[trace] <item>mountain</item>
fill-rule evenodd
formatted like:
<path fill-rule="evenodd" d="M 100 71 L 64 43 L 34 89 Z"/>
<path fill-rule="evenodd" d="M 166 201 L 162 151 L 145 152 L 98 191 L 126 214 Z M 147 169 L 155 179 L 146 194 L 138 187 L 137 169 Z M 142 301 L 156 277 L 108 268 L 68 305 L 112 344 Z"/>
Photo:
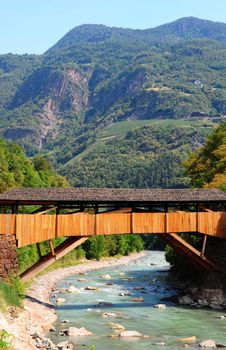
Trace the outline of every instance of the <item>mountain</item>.
<path fill-rule="evenodd" d="M 185 39 L 193 39 L 202 38 L 214 40 L 226 43 L 226 24 L 219 22 L 214 22 L 207 20 L 202 20 L 198 18 L 194 17 L 185 17 L 171 23 L 162 25 L 157 27 L 153 29 L 148 30 L 148 32 L 154 33 L 159 36 L 162 35 L 174 35 L 175 37 L 179 37 Z"/>
<path fill-rule="evenodd" d="M 145 183 L 147 187 L 156 186 L 176 186 L 177 178 L 180 186 L 185 186 L 187 180 L 181 178 L 181 168 L 176 166 L 189 152 L 202 144 L 207 134 L 226 114 L 226 44 L 226 24 L 213 22 L 189 17 L 180 19 L 172 23 L 145 30 L 136 30 L 87 24 L 74 28 L 43 55 L 0 55 L 0 114 L 1 122 L 0 135 L 8 140 L 15 140 L 24 147 L 27 153 L 31 157 L 40 152 L 48 156 L 55 167 L 69 178 L 74 185 L 101 186 L 101 181 L 108 186 L 140 186 Z M 101 159 L 101 169 L 107 169 L 104 178 L 99 175 L 98 163 Z M 146 181 L 145 177 L 151 172 L 158 175 L 154 179 Z M 133 157 L 134 162 L 128 170 L 126 157 Z M 129 173 L 127 181 L 123 176 L 119 181 L 120 173 Z M 146 139 L 149 134 L 146 147 L 141 145 L 142 138 Z M 142 167 L 146 168 L 146 173 L 138 176 Z M 183 145 L 177 144 L 178 139 L 185 140 Z M 94 172 L 92 177 L 83 175 Z M 158 170 L 158 163 L 161 168 L 162 176 Z M 111 164 L 118 169 L 112 171 Z M 173 133 L 174 139 L 169 142 Z M 174 165 L 169 172 L 170 164 Z M 175 129 L 180 136 L 175 135 Z M 113 158 L 118 154 L 117 160 Z"/>

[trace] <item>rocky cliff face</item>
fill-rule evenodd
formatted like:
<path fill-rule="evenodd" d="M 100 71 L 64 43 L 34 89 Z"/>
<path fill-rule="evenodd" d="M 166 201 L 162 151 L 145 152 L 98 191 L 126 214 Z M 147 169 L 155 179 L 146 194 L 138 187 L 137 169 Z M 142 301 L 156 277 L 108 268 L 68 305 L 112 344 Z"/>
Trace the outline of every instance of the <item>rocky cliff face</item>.
<path fill-rule="evenodd" d="M 77 113 L 85 111 L 88 105 L 88 83 L 90 73 L 85 73 L 78 70 L 69 68 L 61 70 L 57 70 L 50 67 L 43 67 L 36 70 L 26 79 L 16 92 L 10 104 L 10 108 L 11 112 L 16 114 L 21 110 L 27 109 L 31 111 L 34 127 L 27 128 L 27 126 L 20 125 L 19 127 L 8 128 L 4 133 L 4 137 L 8 139 L 19 140 L 24 139 L 35 144 L 38 149 L 41 149 L 48 139 L 55 139 L 59 133 L 60 126 L 64 117 L 64 112 Z"/>

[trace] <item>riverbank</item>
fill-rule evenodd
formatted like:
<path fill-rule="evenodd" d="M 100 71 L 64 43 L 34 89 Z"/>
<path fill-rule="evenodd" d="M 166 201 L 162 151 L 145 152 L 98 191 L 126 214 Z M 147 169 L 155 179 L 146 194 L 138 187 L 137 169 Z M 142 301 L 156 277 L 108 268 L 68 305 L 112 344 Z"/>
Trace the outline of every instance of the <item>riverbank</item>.
<path fill-rule="evenodd" d="M 15 350 L 33 350 L 37 349 L 35 339 L 34 339 L 36 335 L 43 336 L 51 328 L 53 323 L 57 318 L 57 316 L 54 308 L 49 301 L 50 294 L 55 285 L 61 280 L 74 274 L 83 273 L 94 270 L 109 267 L 127 264 L 134 260 L 139 259 L 146 254 L 142 252 L 140 253 L 136 253 L 120 258 L 108 258 L 97 261 L 86 261 L 80 265 L 73 266 L 51 271 L 39 277 L 34 279 L 29 289 L 26 294 L 23 310 L 20 312 L 12 308 L 7 316 L 0 314 L 0 328 L 5 330 L 13 335 L 12 342 L 12 348 Z"/>

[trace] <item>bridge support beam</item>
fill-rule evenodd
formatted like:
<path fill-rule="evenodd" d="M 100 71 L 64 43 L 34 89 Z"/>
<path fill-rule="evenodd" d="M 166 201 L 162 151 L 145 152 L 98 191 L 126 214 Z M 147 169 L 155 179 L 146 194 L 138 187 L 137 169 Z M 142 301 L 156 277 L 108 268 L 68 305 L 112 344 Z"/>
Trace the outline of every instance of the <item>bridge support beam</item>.
<path fill-rule="evenodd" d="M 12 274 L 17 274 L 18 272 L 18 264 L 16 248 L 16 239 L 15 235 L 5 234 L 4 235 L 0 235 L 0 278 L 6 278 Z"/>

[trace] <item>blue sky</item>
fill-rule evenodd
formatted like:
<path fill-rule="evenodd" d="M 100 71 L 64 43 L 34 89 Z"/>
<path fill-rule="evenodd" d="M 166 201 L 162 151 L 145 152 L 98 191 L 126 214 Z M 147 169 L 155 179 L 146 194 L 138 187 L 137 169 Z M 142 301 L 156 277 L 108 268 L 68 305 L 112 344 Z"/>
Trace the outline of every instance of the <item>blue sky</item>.
<path fill-rule="evenodd" d="M 110 26 L 136 28 L 148 28 L 176 20 L 176 19 L 187 16 L 192 16 L 215 21 L 226 22 L 226 0 L 0 0 L 1 17 L 0 22 L 0 53 L 42 53 L 58 41 L 63 35 L 76 26 L 86 23 L 104 24 Z"/>

